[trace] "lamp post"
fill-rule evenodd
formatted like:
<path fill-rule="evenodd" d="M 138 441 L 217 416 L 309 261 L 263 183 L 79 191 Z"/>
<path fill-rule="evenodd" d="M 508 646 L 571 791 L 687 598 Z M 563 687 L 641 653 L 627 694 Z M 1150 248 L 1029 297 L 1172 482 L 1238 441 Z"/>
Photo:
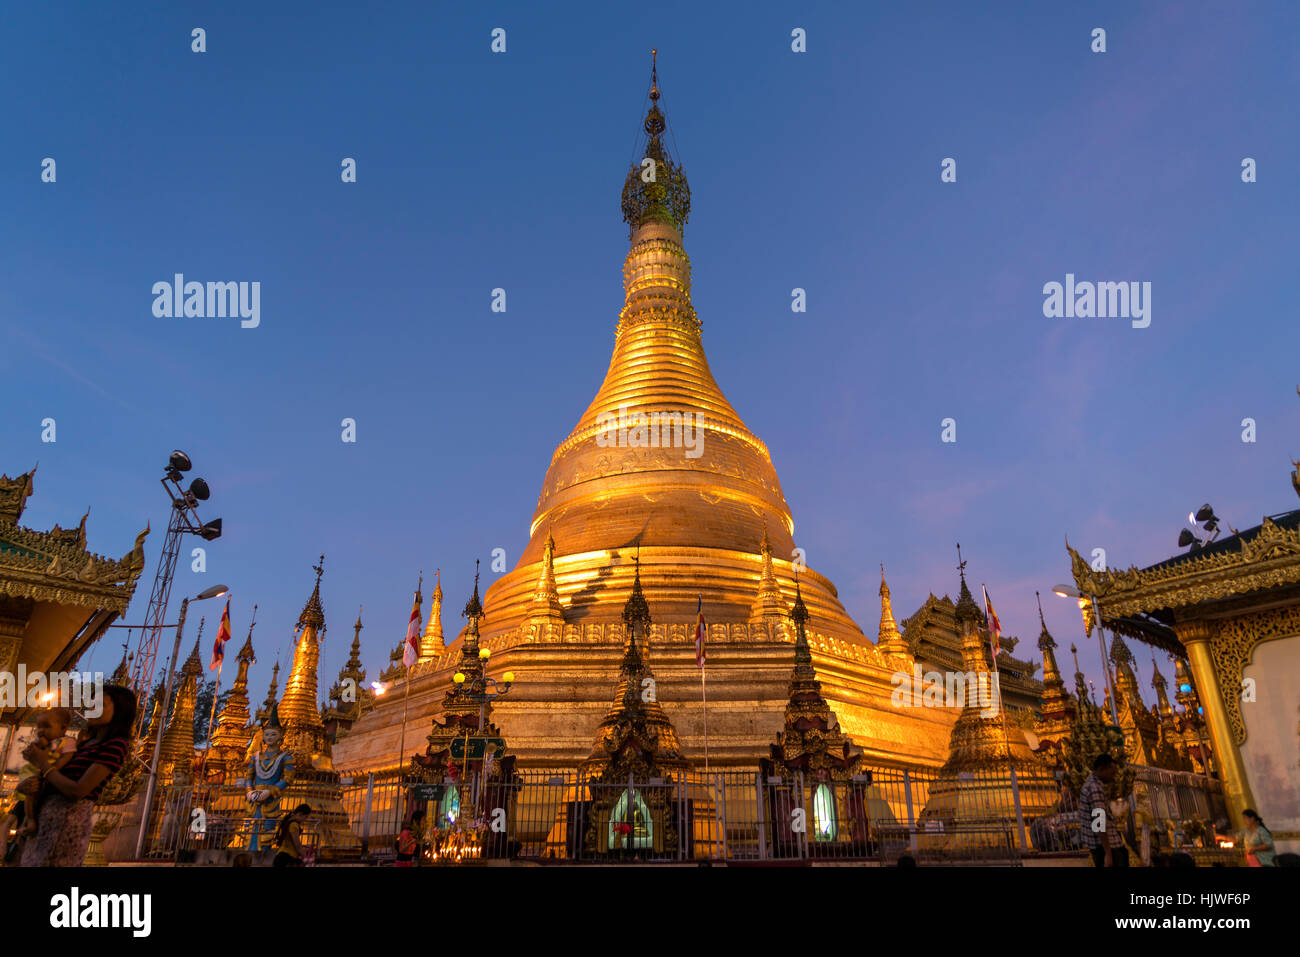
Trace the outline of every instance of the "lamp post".
<path fill-rule="evenodd" d="M 195 478 L 187 489 L 182 487 L 183 473 L 191 471 L 192 461 L 183 451 L 175 450 L 171 454 L 161 483 L 171 502 L 168 524 L 137 650 L 133 661 L 130 686 L 141 697 L 147 696 L 152 685 L 154 666 L 169 599 L 182 536 L 186 534 L 196 535 L 207 541 L 214 541 L 222 535 L 222 522 L 220 518 L 204 523 L 198 515 L 198 504 L 210 498 L 210 488 L 203 478 Z M 143 727 L 144 713 L 142 708 L 136 719 L 135 731 Z"/>
<path fill-rule="evenodd" d="M 168 707 L 171 697 L 179 652 L 190 598 L 186 597 L 182 602 L 179 615 L 173 651 L 168 667 L 168 672 L 159 713 L 149 776 L 142 808 L 135 852 L 136 859 L 142 859 L 154 795 L 156 790 L 161 748 Z M 229 593 L 226 585 L 216 585 L 195 596 L 195 601 L 221 597 Z"/>

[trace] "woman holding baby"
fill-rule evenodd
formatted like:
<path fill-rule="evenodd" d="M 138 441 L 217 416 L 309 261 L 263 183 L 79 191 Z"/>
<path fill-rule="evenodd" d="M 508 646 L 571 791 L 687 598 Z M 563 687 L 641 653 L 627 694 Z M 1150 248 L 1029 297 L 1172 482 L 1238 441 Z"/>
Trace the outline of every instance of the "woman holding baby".
<path fill-rule="evenodd" d="M 32 867 L 81 866 L 90 840 L 95 801 L 104 787 L 128 758 L 131 732 L 136 712 L 136 698 L 130 690 L 117 685 L 106 685 L 103 690 L 102 708 L 98 716 L 86 716 L 87 726 L 71 755 L 59 754 L 52 743 L 42 736 L 22 753 L 36 769 L 41 781 L 35 821 L 36 832 L 29 836 L 23 849 L 22 866 Z"/>

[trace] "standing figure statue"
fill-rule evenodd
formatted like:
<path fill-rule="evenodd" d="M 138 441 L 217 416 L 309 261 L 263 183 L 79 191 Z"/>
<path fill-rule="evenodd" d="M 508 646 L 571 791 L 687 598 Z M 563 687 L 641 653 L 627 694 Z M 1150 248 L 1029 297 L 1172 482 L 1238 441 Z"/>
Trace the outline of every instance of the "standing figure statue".
<path fill-rule="evenodd" d="M 250 750 L 251 758 L 248 763 L 247 788 L 246 794 L 252 820 L 249 851 L 260 851 L 260 838 L 272 832 L 281 813 L 280 798 L 294 773 L 293 759 L 289 752 L 282 748 L 283 731 L 278 715 L 278 708 L 273 706 L 260 731 L 260 750 L 256 745 Z"/>

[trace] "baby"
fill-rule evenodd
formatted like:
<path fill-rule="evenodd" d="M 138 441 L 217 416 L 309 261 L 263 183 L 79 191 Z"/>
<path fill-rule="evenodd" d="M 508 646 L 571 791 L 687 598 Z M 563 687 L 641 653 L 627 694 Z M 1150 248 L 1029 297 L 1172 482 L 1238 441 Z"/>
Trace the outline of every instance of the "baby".
<path fill-rule="evenodd" d="M 40 713 L 36 722 L 36 736 L 29 748 L 38 747 L 54 756 L 53 769 L 61 769 L 76 751 L 76 742 L 66 734 L 72 721 L 72 712 L 66 708 L 51 708 Z M 35 764 L 28 763 L 21 768 L 16 790 L 20 800 L 27 801 L 23 833 L 35 833 L 37 814 L 42 786 L 42 778 Z"/>

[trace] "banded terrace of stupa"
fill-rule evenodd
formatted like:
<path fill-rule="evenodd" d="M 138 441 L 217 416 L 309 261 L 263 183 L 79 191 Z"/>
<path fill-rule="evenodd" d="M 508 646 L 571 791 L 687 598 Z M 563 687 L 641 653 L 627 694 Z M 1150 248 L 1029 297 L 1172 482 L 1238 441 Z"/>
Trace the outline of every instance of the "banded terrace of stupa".
<path fill-rule="evenodd" d="M 705 728 L 693 641 L 698 595 L 708 627 L 708 742 L 711 767 L 756 769 L 783 727 L 796 635 L 788 614 L 796 592 L 792 517 L 768 449 L 732 407 L 710 373 L 691 296 L 691 266 L 681 238 L 691 210 L 688 181 L 660 138 L 667 127 L 653 73 L 642 163 L 628 171 L 621 200 L 631 244 L 624 265 L 624 300 L 607 373 L 592 402 L 553 454 L 529 529 L 529 543 L 515 566 L 485 592 L 480 642 L 491 650 L 490 675 L 516 674 L 511 694 L 494 701 L 490 714 L 522 768 L 574 767 L 587 757 L 616 683 L 625 642 L 622 612 L 632 591 L 638 548 L 641 584 L 651 615 L 649 648 L 660 702 L 677 730 L 687 759 L 703 767 Z M 882 574 L 879 642 L 873 643 L 845 611 L 832 581 L 810 568 L 799 568 L 798 579 L 807 613 L 807 638 L 825 698 L 869 763 L 944 764 L 955 710 L 891 707 L 891 676 L 915 663 L 898 629 Z M 342 770 L 391 768 L 398 764 L 405 690 L 399 651 L 383 677 L 396 683 L 335 743 L 334 765 Z M 403 766 L 419 751 L 453 679 L 461 638 L 441 647 L 441 589 L 434 594 L 419 661 L 412 667 Z M 653 442 L 656 437 L 635 416 L 678 415 L 699 429 L 700 445 Z M 616 430 L 629 426 L 627 442 Z"/>

